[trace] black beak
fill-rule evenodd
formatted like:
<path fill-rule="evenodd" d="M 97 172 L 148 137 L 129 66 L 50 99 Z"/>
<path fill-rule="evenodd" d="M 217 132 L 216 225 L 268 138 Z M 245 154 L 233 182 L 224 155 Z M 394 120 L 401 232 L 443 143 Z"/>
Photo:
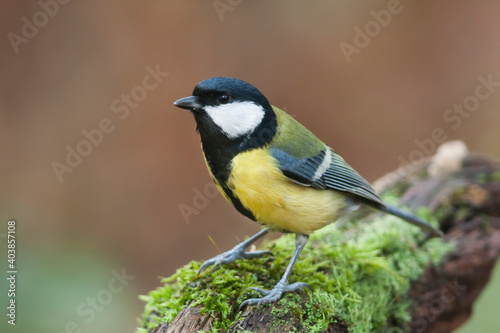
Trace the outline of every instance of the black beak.
<path fill-rule="evenodd" d="M 197 110 L 202 109 L 202 107 L 197 101 L 197 97 L 195 96 L 190 96 L 188 97 L 182 98 L 174 102 L 173 104 L 178 107 L 181 108 L 193 111 Z"/>

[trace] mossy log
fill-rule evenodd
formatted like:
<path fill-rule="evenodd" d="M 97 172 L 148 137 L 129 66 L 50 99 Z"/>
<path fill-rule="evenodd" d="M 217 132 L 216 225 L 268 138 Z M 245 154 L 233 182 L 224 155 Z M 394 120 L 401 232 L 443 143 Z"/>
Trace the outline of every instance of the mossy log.
<path fill-rule="evenodd" d="M 327 317 L 328 322 L 319 329 L 307 329 L 304 322 L 310 314 L 311 300 L 319 308 L 325 308 L 329 306 L 313 299 L 320 294 L 296 293 L 292 310 L 277 314 L 277 309 L 291 307 L 282 301 L 270 306 L 248 306 L 238 315 L 238 304 L 249 295 L 232 294 L 222 301 L 228 304 L 225 314 L 214 311 L 202 311 L 206 304 L 191 300 L 168 324 L 161 321 L 163 315 L 156 304 L 164 300 L 158 296 L 149 296 L 145 298 L 150 308 L 145 314 L 140 332 L 160 333 L 210 331 L 245 332 L 342 332 L 367 330 L 390 332 L 451 332 L 465 322 L 471 314 L 473 304 L 488 281 L 493 267 L 500 252 L 500 166 L 489 158 L 457 149 L 457 142 L 444 144 L 436 155 L 410 168 L 400 169 L 376 182 L 375 187 L 379 193 L 389 193 L 400 198 L 399 203 L 414 211 L 421 207 L 427 207 L 431 216 L 437 217 L 440 228 L 445 234 L 444 243 L 455 245 L 436 262 L 426 259 L 418 275 L 407 281 L 408 286 L 401 295 L 387 302 L 395 309 L 394 304 L 408 300 L 407 318 L 389 314 L 385 323 L 373 324 L 370 329 L 361 329 L 356 322 L 347 320 L 340 308 L 326 309 L 334 314 Z M 189 281 L 178 294 L 191 293 L 194 288 L 209 288 L 212 282 L 197 282 L 198 276 L 192 274 Z M 373 217 L 367 217 L 359 224 L 347 224 L 344 236 L 365 230 L 361 225 Z M 214 323 L 221 321 L 224 316 L 232 320 L 231 327 L 213 329 Z M 415 243 L 409 239 L 410 247 L 421 247 L 430 240 L 421 236 Z M 242 263 L 233 267 L 239 274 L 250 269 Z M 278 257 L 275 252 L 275 257 L 261 263 L 271 268 Z M 273 285 L 279 278 L 279 271 L 271 281 L 262 281 L 266 286 Z M 322 247 L 321 240 L 310 242 L 308 248 Z M 379 269 L 373 263 L 360 268 L 373 271 Z M 294 276 L 297 280 L 308 282 L 308 276 Z M 395 266 L 403 266 L 402 259 L 395 259 Z M 268 279 L 252 271 L 259 281 Z M 382 257 L 390 250 L 384 249 L 376 255 Z M 288 258 L 284 258 L 280 269 L 284 270 Z M 321 269 L 324 274 L 331 276 L 331 271 Z M 155 321 L 156 329 L 146 324 Z M 403 273 L 391 267 L 397 273 L 406 278 Z M 356 302 L 365 302 L 362 295 Z M 198 267 L 196 263 L 192 265 L 193 272 Z M 314 255 L 304 252 L 303 256 Z M 338 279 L 340 273 L 331 279 Z"/>

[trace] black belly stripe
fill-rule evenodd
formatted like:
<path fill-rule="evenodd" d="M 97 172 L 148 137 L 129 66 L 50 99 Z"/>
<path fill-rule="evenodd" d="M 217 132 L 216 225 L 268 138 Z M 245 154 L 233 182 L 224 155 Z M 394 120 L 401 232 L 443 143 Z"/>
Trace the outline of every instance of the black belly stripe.
<path fill-rule="evenodd" d="M 244 207 L 242 203 L 233 192 L 227 185 L 227 181 L 229 177 L 230 169 L 230 163 L 221 171 L 216 174 L 214 172 L 214 168 L 208 157 L 206 157 L 207 163 L 207 167 L 208 167 L 213 180 L 224 192 L 231 203 L 240 213 L 254 221 L 257 221 L 255 217 L 251 211 Z"/>
<path fill-rule="evenodd" d="M 240 200 L 235 196 L 232 190 L 225 186 L 223 187 L 222 187 L 224 191 L 229 198 L 233 206 L 242 214 L 250 219 L 254 221 L 257 221 L 255 217 L 251 211 L 244 207 Z"/>

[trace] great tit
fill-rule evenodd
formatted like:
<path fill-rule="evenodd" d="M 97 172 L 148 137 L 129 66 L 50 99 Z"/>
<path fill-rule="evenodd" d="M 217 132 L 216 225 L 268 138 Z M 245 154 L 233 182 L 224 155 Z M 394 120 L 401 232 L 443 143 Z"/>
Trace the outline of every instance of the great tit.
<path fill-rule="evenodd" d="M 199 272 L 210 265 L 226 264 L 242 258 L 255 258 L 271 252 L 267 251 L 244 252 L 249 245 L 270 231 L 296 233 L 296 248 L 283 276 L 273 289 L 268 291 L 252 287 L 263 297 L 247 299 L 239 306 L 276 302 L 284 292 L 300 290 L 305 287 L 312 289 L 308 284 L 301 282 L 287 284 L 290 274 L 311 233 L 342 218 L 361 206 L 368 206 L 396 216 L 425 230 L 436 236 L 442 236 L 442 232 L 416 216 L 383 202 L 371 185 L 346 163 L 344 159 L 288 114 L 269 103 L 265 96 L 251 84 L 235 78 L 215 77 L 200 82 L 195 88 L 191 96 L 177 100 L 173 105 L 191 111 L 194 116 L 201 139 L 202 150 L 211 177 L 222 194 L 240 213 L 267 227 L 230 250 L 204 262 Z"/>

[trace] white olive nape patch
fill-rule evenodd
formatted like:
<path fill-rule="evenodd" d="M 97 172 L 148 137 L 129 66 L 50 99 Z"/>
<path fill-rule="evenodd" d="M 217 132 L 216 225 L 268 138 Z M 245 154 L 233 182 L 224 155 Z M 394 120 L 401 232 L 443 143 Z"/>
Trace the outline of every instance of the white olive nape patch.
<path fill-rule="evenodd" d="M 204 108 L 209 117 L 220 127 L 229 138 L 237 138 L 252 132 L 261 122 L 264 117 L 265 112 L 262 107 L 252 102 L 245 101 L 247 102 L 234 102 L 217 106 L 208 106 Z"/>

